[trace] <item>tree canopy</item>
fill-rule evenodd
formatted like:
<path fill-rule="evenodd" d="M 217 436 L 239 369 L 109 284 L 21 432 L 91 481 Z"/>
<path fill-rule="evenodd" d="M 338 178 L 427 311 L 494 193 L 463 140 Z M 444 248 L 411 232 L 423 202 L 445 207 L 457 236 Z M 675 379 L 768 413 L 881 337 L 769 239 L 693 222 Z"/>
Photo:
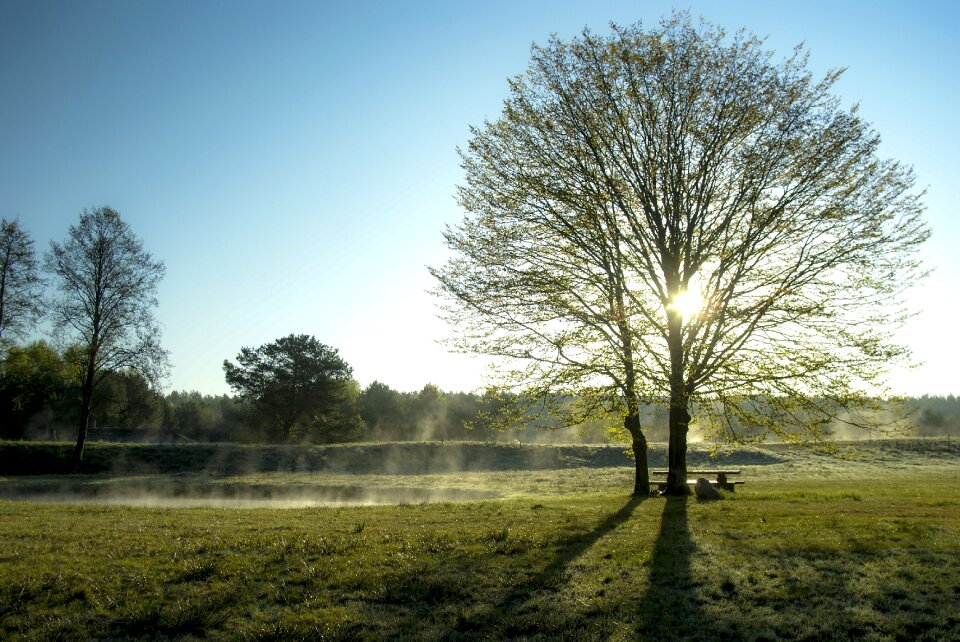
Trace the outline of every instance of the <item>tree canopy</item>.
<path fill-rule="evenodd" d="M 225 359 L 223 366 L 227 383 L 243 398 L 249 400 L 266 423 L 273 440 L 308 439 L 318 431 L 341 427 L 343 420 L 341 405 L 353 391 L 352 369 L 338 354 L 337 350 L 320 342 L 312 336 L 292 334 L 256 348 L 243 347 L 237 357 L 237 365 Z"/>
<path fill-rule="evenodd" d="M 882 388 L 886 366 L 909 355 L 891 333 L 906 314 L 900 294 L 924 273 L 915 254 L 928 234 L 912 169 L 879 156 L 880 135 L 831 93 L 841 71 L 814 78 L 801 47 L 781 61 L 746 31 L 732 34 L 677 12 L 655 28 L 613 26 L 607 37 L 586 32 L 568 42 L 553 37 L 546 46 L 534 46 L 527 72 L 511 80 L 501 116 L 472 129 L 468 148 L 460 151 L 466 178 L 457 195 L 467 217 L 444 234 L 453 258 L 433 272 L 450 321 L 458 327 L 457 349 L 501 356 L 504 386 L 535 391 L 530 397 L 567 393 L 594 400 L 597 409 L 616 409 L 632 438 L 637 462 L 636 493 L 647 494 L 646 446 L 637 406 L 643 402 L 668 404 L 670 439 L 668 492 L 686 492 L 686 433 L 692 410 L 710 437 L 737 440 L 761 427 L 788 439 L 815 438 Z"/>

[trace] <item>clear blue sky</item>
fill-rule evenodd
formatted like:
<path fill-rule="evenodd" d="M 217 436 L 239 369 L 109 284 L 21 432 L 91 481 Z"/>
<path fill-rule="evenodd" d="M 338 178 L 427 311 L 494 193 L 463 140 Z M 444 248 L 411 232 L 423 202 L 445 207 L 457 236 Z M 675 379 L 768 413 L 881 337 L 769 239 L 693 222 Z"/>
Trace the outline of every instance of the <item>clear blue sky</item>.
<path fill-rule="evenodd" d="M 837 89 L 847 103 L 856 102 L 883 137 L 883 154 L 914 165 L 921 185 L 928 187 L 928 217 L 934 234 L 926 253 L 935 273 L 912 297 L 918 313 L 902 335 L 924 365 L 894 382 L 905 393 L 958 393 L 957 286 L 960 282 L 958 136 L 960 2 L 656 2 L 393 1 L 293 2 L 102 0 L 66 1 L 0 0 L 0 216 L 18 218 L 44 252 L 51 239 L 62 240 L 82 209 L 108 204 L 119 211 L 167 270 L 158 311 L 174 367 L 167 388 L 227 393 L 220 364 L 244 346 L 256 346 L 293 332 L 311 334 L 340 351 L 363 386 L 376 379 L 402 390 L 415 390 L 432 381 L 447 390 L 476 388 L 484 371 L 479 360 L 448 354 L 435 340 L 452 331 L 437 319 L 426 266 L 444 261 L 443 226 L 463 218 L 452 197 L 461 175 L 456 148 L 467 142 L 468 126 L 499 115 L 507 78 L 525 70 L 531 43 L 576 35 L 586 26 L 603 33 L 609 22 L 653 24 L 677 6 L 732 30 L 744 26 L 784 55 L 801 40 L 809 46 L 812 69 L 849 68 Z"/>

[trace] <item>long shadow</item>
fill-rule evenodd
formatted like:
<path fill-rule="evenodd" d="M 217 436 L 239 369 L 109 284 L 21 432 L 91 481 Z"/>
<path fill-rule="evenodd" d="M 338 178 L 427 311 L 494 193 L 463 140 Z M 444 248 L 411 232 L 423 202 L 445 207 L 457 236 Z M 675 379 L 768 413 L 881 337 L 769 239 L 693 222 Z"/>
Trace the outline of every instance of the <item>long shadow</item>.
<path fill-rule="evenodd" d="M 542 637 L 541 616 L 533 605 L 537 594 L 545 590 L 552 592 L 564 584 L 568 567 L 608 534 L 627 521 L 645 498 L 632 496 L 624 505 L 591 530 L 578 532 L 557 542 L 555 554 L 541 570 L 511 589 L 499 601 L 488 603 L 468 617 L 427 634 L 420 632 L 417 639 L 524 639 L 528 637 Z M 439 604 L 449 604 L 456 600 L 456 587 L 435 586 L 429 589 L 432 593 L 429 597 Z M 386 636 L 404 637 L 404 632 L 410 625 L 410 621 L 401 621 L 396 630 L 387 632 Z M 411 583 L 403 582 L 401 586 L 404 590 L 409 591 Z"/>
<path fill-rule="evenodd" d="M 545 586 L 553 586 L 562 575 L 569 564 L 580 557 L 606 535 L 628 520 L 635 509 L 645 498 L 633 495 L 630 500 L 615 513 L 607 518 L 593 530 L 565 540 L 560 546 L 560 550 L 554 559 L 536 575 L 524 584 L 516 588 L 497 606 L 498 610 L 511 610 L 511 605 L 521 605 L 528 600 L 532 591 Z"/>
<path fill-rule="evenodd" d="M 497 604 L 490 607 L 485 617 L 473 622 L 470 628 L 475 632 L 497 631 L 499 623 L 512 622 L 508 630 L 500 630 L 505 638 L 514 639 L 541 634 L 539 616 L 528 618 L 523 617 L 523 613 L 530 608 L 531 599 L 534 594 L 545 589 L 553 590 L 564 582 L 563 577 L 568 566 L 583 555 L 598 542 L 629 519 L 634 511 L 646 498 L 638 496 L 631 496 L 627 503 L 592 530 L 569 537 L 558 544 L 557 554 L 541 571 L 522 584 L 516 587 L 503 599 Z"/>
<path fill-rule="evenodd" d="M 567 639 L 591 639 L 604 637 L 614 631 L 604 629 L 604 616 L 595 612 L 597 628 L 580 629 L 574 612 L 564 610 L 563 601 L 544 600 L 544 594 L 559 591 L 568 583 L 567 573 L 571 566 L 601 540 L 628 520 L 644 499 L 633 496 L 620 508 L 591 529 L 573 534 L 556 543 L 555 553 L 543 567 L 523 581 L 512 586 L 500 600 L 487 604 L 454 622 L 449 622 L 425 634 L 421 633 L 418 639 L 549 639 L 558 635 Z M 619 635 L 630 629 L 635 639 L 701 641 L 731 640 L 736 638 L 734 630 L 726 622 L 714 622 L 702 607 L 705 598 L 693 572 L 692 561 L 697 549 L 688 526 L 688 501 L 697 501 L 687 497 L 667 497 L 665 501 L 659 531 L 653 547 L 646 590 L 629 590 L 614 601 L 621 610 L 610 619 L 620 621 Z M 469 602 L 468 594 L 457 587 L 436 585 L 423 590 L 426 599 L 441 607 L 463 600 Z M 412 628 L 412 612 L 400 617 L 396 628 L 386 634 L 400 637 Z M 400 585 L 407 594 L 419 581 L 410 577 Z"/>
<path fill-rule="evenodd" d="M 652 556 L 648 590 L 639 606 L 638 634 L 655 639 L 684 640 L 721 640 L 726 638 L 705 616 L 699 605 L 697 583 L 691 570 L 691 559 L 697 548 L 688 530 L 687 503 L 694 499 L 686 497 L 668 497 L 662 514 L 660 531 L 655 542 Z"/>

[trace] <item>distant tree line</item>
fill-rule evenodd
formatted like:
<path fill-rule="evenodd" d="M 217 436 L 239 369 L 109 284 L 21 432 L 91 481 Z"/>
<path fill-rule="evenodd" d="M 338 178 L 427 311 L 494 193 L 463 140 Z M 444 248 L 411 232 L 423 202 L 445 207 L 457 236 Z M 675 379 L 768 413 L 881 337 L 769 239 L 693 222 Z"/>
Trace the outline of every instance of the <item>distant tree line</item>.
<path fill-rule="evenodd" d="M 326 443 L 352 441 L 517 440 L 524 443 L 555 438 L 594 442 L 606 441 L 606 429 L 598 423 L 565 429 L 561 419 L 531 417 L 516 430 L 502 431 L 498 423 L 491 420 L 503 401 L 490 395 L 461 392 L 447 392 L 428 382 L 420 391 L 399 391 L 377 380 L 363 388 L 349 375 L 349 366 L 336 356 L 336 351 L 304 335 L 292 335 L 273 343 L 296 353 L 304 347 L 315 359 L 302 359 L 295 370 L 307 381 L 289 382 L 292 387 L 315 386 L 305 397 L 297 397 L 294 391 L 277 389 L 279 383 L 257 387 L 252 381 L 264 381 L 265 360 L 253 358 L 270 351 L 246 349 L 246 363 L 259 377 L 241 377 L 239 364 L 227 369 L 227 379 L 246 391 L 233 395 L 205 395 L 195 391 L 174 391 L 162 396 L 141 373 L 131 369 L 110 373 L 96 391 L 90 408 L 90 434 L 92 439 L 261 443 Z M 75 437 L 81 391 L 82 352 L 71 348 L 59 351 L 43 339 L 22 345 L 8 344 L 0 368 L 0 439 L 67 440 Z M 309 361 L 322 362 L 339 374 L 332 382 L 322 382 L 316 370 L 306 366 Z M 277 412 L 289 413 L 278 421 Z"/>
<path fill-rule="evenodd" d="M 98 389 L 92 404 L 90 434 L 93 439 L 263 443 L 324 443 L 363 440 L 431 440 L 496 439 L 504 435 L 491 426 L 482 426 L 479 417 L 491 408 L 491 401 L 475 393 L 445 392 L 432 383 L 415 392 L 402 392 L 376 380 L 363 390 L 353 378 L 343 380 L 341 390 L 319 401 L 324 411 L 309 421 L 300 418 L 285 431 L 278 427 L 278 422 L 253 399 L 242 395 L 205 395 L 195 391 L 173 391 L 164 396 L 153 389 L 142 375 L 132 369 L 110 374 Z M 0 373 L 0 439 L 62 440 L 75 438 L 81 391 L 74 351 L 58 351 L 46 341 L 40 340 L 23 345 L 7 346 Z"/>
<path fill-rule="evenodd" d="M 91 439 L 205 442 L 274 443 L 328 443 L 352 441 L 415 441 L 438 440 L 519 441 L 576 441 L 596 444 L 606 441 L 618 420 L 583 422 L 568 428 L 569 417 L 530 416 L 524 421 L 515 421 L 516 429 L 506 430 L 490 418 L 500 410 L 501 400 L 489 394 L 444 391 L 432 383 L 417 391 L 399 391 L 377 380 L 362 388 L 353 378 L 345 379 L 332 404 L 327 403 L 316 421 L 303 421 L 295 430 L 283 434 L 253 400 L 242 395 L 205 395 L 195 391 L 175 391 L 160 395 L 136 370 L 125 370 L 108 375 L 94 397 L 90 431 Z M 75 350 L 58 351 L 46 341 L 6 346 L 0 372 L 0 439 L 67 440 L 74 439 L 81 392 Z M 960 436 L 960 396 L 925 396 L 906 399 L 919 436 Z M 643 422 L 653 441 L 665 441 L 668 434 L 668 416 L 662 407 L 650 406 L 643 410 Z"/>
<path fill-rule="evenodd" d="M 913 423 L 917 426 L 919 436 L 960 435 L 960 397 L 951 394 L 946 396 L 938 396 L 924 395 L 918 398 L 910 398 L 907 402 L 915 411 Z"/>
<path fill-rule="evenodd" d="M 83 351 L 73 347 L 60 352 L 43 339 L 23 345 L 9 345 L 5 348 L 0 375 L 0 437 L 7 439 L 46 439 L 67 440 L 75 438 L 80 414 L 83 382 L 81 378 Z M 132 369 L 106 373 L 91 398 L 91 425 L 133 429 L 160 426 L 164 418 L 165 398 L 151 387 L 142 374 Z"/>
<path fill-rule="evenodd" d="M 306 335 L 291 335 L 257 348 L 242 348 L 235 362 L 224 362 L 225 378 L 237 395 L 211 396 L 189 391 L 159 392 L 159 384 L 169 365 L 153 315 L 157 285 L 164 274 L 164 263 L 154 260 L 120 215 L 107 206 L 83 211 L 63 242 L 51 242 L 48 251 L 40 257 L 33 240 L 17 220 L 0 219 L 0 439 L 76 440 L 75 463 L 79 462 L 88 430 L 95 439 L 179 440 L 283 443 L 351 441 L 361 439 L 392 440 L 495 438 L 503 435 L 481 419 L 496 403 L 482 395 L 446 392 L 431 383 L 418 392 L 399 392 L 377 381 L 363 390 L 352 376 L 352 369 L 333 349 Z M 49 320 L 50 339 L 35 339 L 41 319 Z M 531 440 L 536 433 L 514 435 Z"/>

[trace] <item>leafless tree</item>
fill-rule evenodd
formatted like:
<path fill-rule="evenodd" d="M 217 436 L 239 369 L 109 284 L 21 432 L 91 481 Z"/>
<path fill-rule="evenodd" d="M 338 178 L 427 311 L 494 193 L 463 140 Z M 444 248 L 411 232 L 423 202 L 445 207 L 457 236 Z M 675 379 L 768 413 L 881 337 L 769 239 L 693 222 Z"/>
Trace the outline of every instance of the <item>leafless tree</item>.
<path fill-rule="evenodd" d="M 160 343 L 160 331 L 152 310 L 157 304 L 156 289 L 165 272 L 164 264 L 153 259 L 117 212 L 107 207 L 82 212 L 78 225 L 70 226 L 68 239 L 63 243 L 51 242 L 44 266 L 54 276 L 59 295 L 52 303 L 51 312 L 62 341 L 71 347 L 70 353 L 78 355 L 81 396 L 80 420 L 73 463 L 76 468 L 81 461 L 95 390 L 109 373 L 130 369 L 138 371 L 155 386 L 166 370 L 169 356 Z"/>

